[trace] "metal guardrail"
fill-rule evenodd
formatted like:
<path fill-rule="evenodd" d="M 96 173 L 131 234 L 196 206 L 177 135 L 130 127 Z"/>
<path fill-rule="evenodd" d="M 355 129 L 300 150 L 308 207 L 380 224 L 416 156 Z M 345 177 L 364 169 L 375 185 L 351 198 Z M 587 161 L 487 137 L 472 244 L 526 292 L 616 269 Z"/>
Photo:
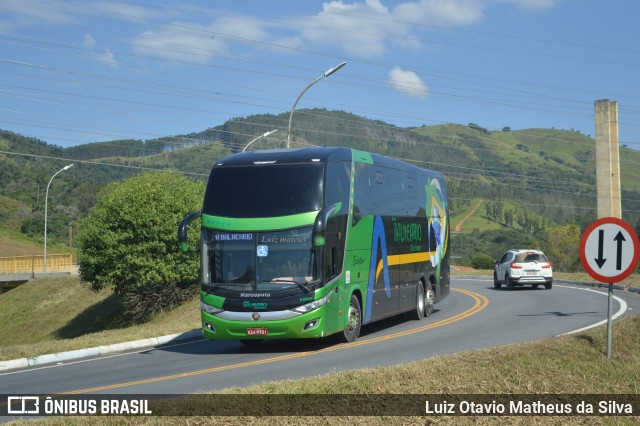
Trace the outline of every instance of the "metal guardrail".
<path fill-rule="evenodd" d="M 22 256 L 0 257 L 0 274 L 40 274 L 44 273 L 44 255 L 31 255 L 29 256 Z M 71 253 L 66 254 L 47 254 L 47 272 L 56 273 L 71 273 L 73 268 L 73 257 Z"/>

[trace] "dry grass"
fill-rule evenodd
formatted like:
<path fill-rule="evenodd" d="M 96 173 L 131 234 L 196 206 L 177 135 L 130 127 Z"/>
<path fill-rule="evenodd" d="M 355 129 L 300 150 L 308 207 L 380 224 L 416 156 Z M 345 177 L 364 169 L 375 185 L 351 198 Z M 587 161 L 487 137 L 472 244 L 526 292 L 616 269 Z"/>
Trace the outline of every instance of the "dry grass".
<path fill-rule="evenodd" d="M 199 328 L 200 324 L 197 297 L 173 311 L 161 314 L 144 324 L 128 324 L 119 319 L 119 300 L 109 289 L 96 294 L 77 277 L 64 277 L 33 280 L 0 296 L 0 360 L 14 359 L 70 350 L 80 349 L 177 333 Z"/>

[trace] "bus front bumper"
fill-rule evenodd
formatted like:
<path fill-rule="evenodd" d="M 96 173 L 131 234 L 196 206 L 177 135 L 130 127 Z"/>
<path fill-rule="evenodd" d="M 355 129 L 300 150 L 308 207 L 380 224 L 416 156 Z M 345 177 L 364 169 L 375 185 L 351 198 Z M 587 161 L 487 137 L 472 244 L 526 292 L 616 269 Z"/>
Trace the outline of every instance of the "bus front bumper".
<path fill-rule="evenodd" d="M 231 340 L 236 339 L 266 339 L 289 338 L 317 338 L 326 336 L 325 325 L 325 305 L 315 310 L 284 319 L 261 320 L 260 318 L 268 316 L 269 312 L 259 313 L 231 313 L 231 316 L 237 314 L 238 319 L 222 318 L 218 315 L 213 315 L 201 310 L 203 336 L 207 339 Z M 251 319 L 252 315 L 258 319 Z"/>

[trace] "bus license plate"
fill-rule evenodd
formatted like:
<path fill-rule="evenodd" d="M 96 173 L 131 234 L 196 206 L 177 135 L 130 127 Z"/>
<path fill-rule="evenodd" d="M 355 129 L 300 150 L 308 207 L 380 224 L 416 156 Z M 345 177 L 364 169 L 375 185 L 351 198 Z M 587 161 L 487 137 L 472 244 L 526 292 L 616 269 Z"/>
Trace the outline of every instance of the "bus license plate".
<path fill-rule="evenodd" d="M 266 328 L 247 328 L 246 331 L 247 336 L 264 336 L 268 335 L 268 329 Z"/>

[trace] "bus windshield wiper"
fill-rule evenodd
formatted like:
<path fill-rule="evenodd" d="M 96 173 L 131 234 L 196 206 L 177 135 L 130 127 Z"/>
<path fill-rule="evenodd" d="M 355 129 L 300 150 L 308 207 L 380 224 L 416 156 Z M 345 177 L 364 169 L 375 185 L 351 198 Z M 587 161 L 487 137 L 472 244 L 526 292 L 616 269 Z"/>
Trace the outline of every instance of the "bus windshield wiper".
<path fill-rule="evenodd" d="M 278 284 L 289 283 L 293 283 L 297 285 L 303 289 L 307 292 L 311 291 L 309 287 L 308 288 L 306 284 L 310 283 L 308 282 L 310 281 L 305 278 L 289 277 L 277 277 L 279 278 L 274 278 L 269 282 Z"/>

